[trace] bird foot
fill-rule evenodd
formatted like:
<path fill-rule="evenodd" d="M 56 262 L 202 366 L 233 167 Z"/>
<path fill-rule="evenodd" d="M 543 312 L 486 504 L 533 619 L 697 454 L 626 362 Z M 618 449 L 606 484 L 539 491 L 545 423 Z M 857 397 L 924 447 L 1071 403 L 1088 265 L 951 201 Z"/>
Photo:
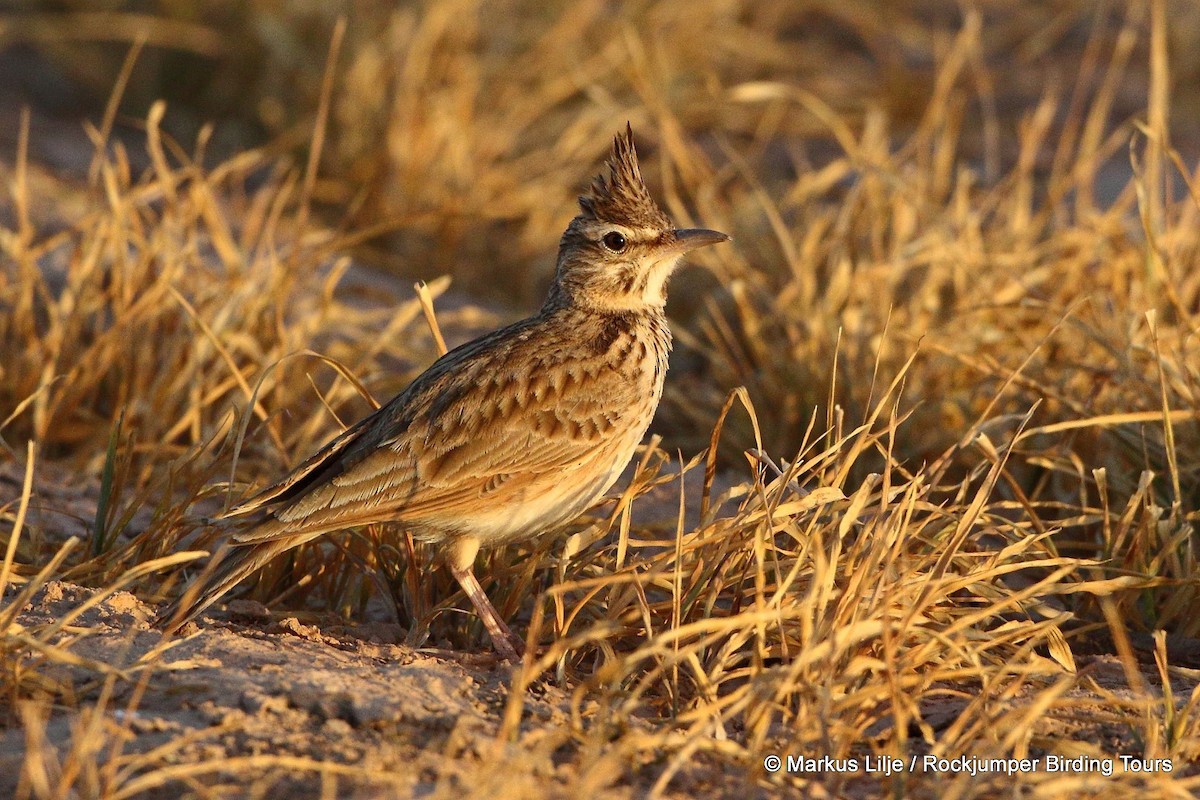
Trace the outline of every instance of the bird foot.
<path fill-rule="evenodd" d="M 502 631 L 489 631 L 495 650 L 504 659 L 514 664 L 518 664 L 522 662 L 525 649 L 525 642 L 505 627 Z"/>
<path fill-rule="evenodd" d="M 452 566 L 452 572 L 471 602 L 486 628 L 496 651 L 503 658 L 513 663 L 520 663 L 525 649 L 524 641 L 515 635 L 502 620 L 475 577 L 469 565 L 464 568 Z"/>

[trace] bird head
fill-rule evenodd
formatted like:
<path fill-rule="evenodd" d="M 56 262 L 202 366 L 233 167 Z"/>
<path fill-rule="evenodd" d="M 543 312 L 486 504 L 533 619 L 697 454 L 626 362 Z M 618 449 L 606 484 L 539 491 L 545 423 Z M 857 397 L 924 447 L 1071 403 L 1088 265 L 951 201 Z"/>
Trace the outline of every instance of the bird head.
<path fill-rule="evenodd" d="M 653 201 L 641 177 L 631 129 L 627 123 L 626 130 L 615 137 L 606 172 L 593 181 L 589 193 L 579 198 L 581 213 L 572 220 L 560 242 L 555 282 L 548 303 L 567 303 L 604 310 L 636 310 L 664 306 L 666 283 L 685 253 L 700 247 L 730 240 L 728 235 L 707 229 L 678 229 Z"/>

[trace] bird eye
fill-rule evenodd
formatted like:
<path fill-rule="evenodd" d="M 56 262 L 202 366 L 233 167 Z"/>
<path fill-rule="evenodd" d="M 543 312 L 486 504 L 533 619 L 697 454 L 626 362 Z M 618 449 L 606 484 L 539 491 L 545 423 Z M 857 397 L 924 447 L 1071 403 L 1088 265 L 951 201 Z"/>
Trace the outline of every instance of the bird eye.
<path fill-rule="evenodd" d="M 616 231 L 608 232 L 603 238 L 602 241 L 605 247 L 613 252 L 620 253 L 626 248 L 627 242 L 626 237 L 622 234 Z"/>

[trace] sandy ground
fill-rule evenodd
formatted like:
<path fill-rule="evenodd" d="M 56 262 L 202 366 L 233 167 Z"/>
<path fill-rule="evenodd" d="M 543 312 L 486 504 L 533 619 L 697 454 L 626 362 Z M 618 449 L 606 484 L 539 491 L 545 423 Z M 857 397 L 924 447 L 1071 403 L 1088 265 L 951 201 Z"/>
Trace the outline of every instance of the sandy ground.
<path fill-rule="evenodd" d="M 46 762 L 66 761 L 66 752 L 81 739 L 78 709 L 104 704 L 102 732 L 87 736 L 102 749 L 91 760 L 144 775 L 183 769 L 190 778 L 161 785 L 146 777 L 144 797 L 177 798 L 185 785 L 219 797 L 281 791 L 287 796 L 444 797 L 635 797 L 645 795 L 662 771 L 663 762 L 631 758 L 608 746 L 601 731 L 593 748 L 571 731 L 572 690 L 541 679 L 523 692 L 518 744 L 509 744 L 501 732 L 516 668 L 498 660 L 484 644 L 473 653 L 404 646 L 407 630 L 394 623 L 351 624 L 333 615 L 294 617 L 271 613 L 258 602 L 237 599 L 189 624 L 168 644 L 150 623 L 158 609 L 128 592 L 117 592 L 82 614 L 65 630 L 61 643 L 81 661 L 75 666 L 36 667 L 67 690 L 45 720 L 31 726 L 17 714 L 0 715 L 0 797 L 15 796 L 31 745 L 43 752 Z M 98 489 L 97 483 L 45 463 L 35 474 L 30 536 L 45 536 L 59 544 L 70 535 L 86 536 Z M 708 795 L 745 798 L 750 784 L 744 767 L 697 758 L 672 781 L 667 796 L 693 796 L 698 786 Z M 96 589 L 52 580 L 18 613 L 17 624 L 34 631 L 61 619 L 97 593 Z M 672 519 L 678 511 L 678 485 L 674 482 L 654 489 L 633 505 L 638 523 Z M 17 497 L 21 480 L 19 464 L 0 464 L 0 501 Z M 701 470 L 686 475 L 687 496 L 699 498 Z M 717 475 L 716 489 L 722 493 L 736 482 L 732 475 Z M 102 675 L 113 667 L 123 674 L 106 689 Z M 20 586 L 9 586 L 0 608 L 12 601 Z M 594 719 L 595 701 L 585 700 L 581 709 Z M 634 721 L 661 731 L 664 720 Z M 694 525 L 698 511 L 691 502 L 686 517 Z M 776 796 L 764 786 L 748 796 Z M 30 731 L 41 732 L 42 742 L 29 742 Z"/>
<path fill-rule="evenodd" d="M 397 643 L 406 633 L 396 625 L 307 625 L 292 617 L 266 622 L 261 605 L 236 600 L 229 609 L 187 626 L 148 673 L 129 669 L 131 680 L 116 680 L 104 717 L 105 748 L 119 742 L 115 764 L 150 769 L 192 764 L 193 778 L 220 796 L 223 789 L 239 796 L 254 785 L 295 796 L 318 796 L 336 786 L 337 796 L 628 797 L 644 794 L 658 769 L 628 771 L 616 754 L 593 756 L 581 752 L 569 736 L 570 694 L 546 682 L 535 683 L 524 696 L 520 745 L 506 745 L 498 739 L 514 669 L 489 655 L 412 650 Z M 88 633 L 71 648 L 80 657 L 112 665 L 134 665 L 164 643 L 161 634 L 148 624 L 155 610 L 127 592 L 117 593 L 86 612 L 71 629 Z M 57 581 L 46 585 L 20 615 L 20 624 L 30 627 L 54 621 L 90 597 L 94 590 Z M 697 781 L 719 796 L 748 796 L 744 773 L 710 768 L 700 759 L 680 776 L 669 795 L 687 796 Z M 0 727 L 0 797 L 14 796 L 28 744 L 21 724 Z M 46 758 L 61 755 L 78 736 L 76 715 L 57 707 L 45 723 Z M 106 691 L 93 668 L 81 666 L 50 671 L 78 692 L 71 704 L 94 705 Z M 179 797 L 181 783 L 159 786 L 150 781 L 146 797 Z M 321 773 L 315 762 L 343 768 L 344 774 Z"/>
<path fill-rule="evenodd" d="M 155 609 L 126 592 L 116 593 L 83 614 L 67 633 L 81 636 L 70 649 L 81 658 L 126 668 L 127 678 L 113 682 L 111 695 L 88 664 L 61 667 L 48 673 L 73 687 L 72 706 L 87 707 L 106 697 L 101 758 L 143 783 L 139 797 L 179 797 L 182 789 L 204 787 L 200 796 L 253 796 L 256 791 L 290 797 L 574 797 L 619 798 L 643 796 L 662 772 L 663 762 L 629 763 L 616 752 L 591 752 L 570 734 L 571 694 L 547 681 L 536 682 L 524 695 L 519 743 L 505 745 L 500 736 L 514 669 L 489 655 L 413 649 L 398 644 L 406 632 L 397 625 L 304 624 L 292 617 L 270 621 L 261 605 L 242 600 L 187 627 L 146 672 L 135 666 L 164 643 L 160 633 L 149 625 Z M 1090 743 L 1110 752 L 1137 751 L 1126 727 L 1100 704 L 1131 699 L 1119 661 L 1112 656 L 1082 656 L 1080 666 L 1089 677 L 1068 694 L 1076 709 L 1051 714 L 1038 722 L 1039 736 Z M 732 764 L 718 764 L 701 757 L 688 762 L 673 780 L 666 797 L 737 797 L 809 796 L 823 788 L 845 797 L 876 797 L 885 786 L 867 778 L 824 787 L 777 783 Z M 52 622 L 91 597 L 94 590 L 57 581 L 47 584 L 18 617 L 28 628 Z M 27 726 L 7 724 L 0 728 L 0 797 L 15 796 L 28 749 Z M 57 707 L 44 723 L 43 756 L 51 762 L 80 738 L 79 717 L 68 708 Z M 925 722 L 938 731 L 952 724 L 968 701 L 948 696 L 922 708 Z M 1187 699 L 1197 681 L 1172 681 L 1177 698 Z M 158 782 L 174 770 L 188 774 L 186 781 Z M 1152 685 L 1157 681 L 1143 660 L 1143 678 Z"/>
<path fill-rule="evenodd" d="M 478 663 L 416 652 L 395 643 L 404 633 L 393 626 L 316 628 L 288 618 L 270 625 L 236 612 L 217 615 L 233 621 L 207 619 L 202 627 L 191 625 L 165 653 L 134 710 L 125 712 L 137 682 L 119 682 L 110 704 L 112 723 L 125 726 L 132 738 L 124 743 L 123 752 L 145 752 L 174 740 L 181 743 L 163 760 L 167 764 L 210 761 L 240 756 L 271 754 L 330 760 L 403 775 L 405 793 L 425 794 L 440 781 L 453 780 L 451 765 L 484 744 L 496 732 L 510 670 L 485 657 Z M 85 615 L 78 624 L 94 632 L 73 648 L 78 655 L 110 664 L 133 664 L 162 643 L 162 635 L 148 624 L 154 610 L 128 593 L 119 593 Z M 86 588 L 55 582 L 48 585 L 21 617 L 25 625 L 51 621 L 84 600 L 91 592 Z M 3 735 L 0 795 L 10 796 L 25 753 L 20 728 L 8 728 Z M 561 696 L 531 701 L 532 716 L 562 722 Z M 80 703 L 97 698 L 101 689 L 84 669 L 62 677 L 83 688 Z M 47 739 L 58 744 L 71 739 L 68 715 L 56 714 L 47 725 Z M 317 789 L 319 775 L 293 774 L 293 788 Z"/>

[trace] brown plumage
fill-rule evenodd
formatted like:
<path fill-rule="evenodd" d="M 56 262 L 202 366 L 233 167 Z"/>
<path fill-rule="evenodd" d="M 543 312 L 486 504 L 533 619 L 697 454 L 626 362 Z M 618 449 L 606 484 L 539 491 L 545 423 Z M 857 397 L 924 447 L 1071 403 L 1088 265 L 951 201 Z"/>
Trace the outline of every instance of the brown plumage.
<path fill-rule="evenodd" d="M 521 645 L 502 622 L 476 580 L 471 567 L 480 548 L 532 537 L 571 520 L 607 491 L 628 462 L 650 423 L 662 392 L 672 338 L 663 311 L 665 282 L 685 251 L 727 240 L 727 235 L 707 230 L 676 230 L 652 200 L 641 178 L 630 128 L 615 138 L 607 176 L 597 177 L 561 241 L 555 281 L 540 313 L 457 348 L 439 359 L 393 400 L 337 437 L 283 479 L 225 514 L 226 518 L 247 517 L 258 520 L 233 536 L 194 583 L 158 617 L 169 631 L 178 628 L 277 555 L 324 534 L 379 521 L 397 520 L 417 537 L 440 545 L 452 570 L 481 617 L 501 655 L 516 660 Z"/>

